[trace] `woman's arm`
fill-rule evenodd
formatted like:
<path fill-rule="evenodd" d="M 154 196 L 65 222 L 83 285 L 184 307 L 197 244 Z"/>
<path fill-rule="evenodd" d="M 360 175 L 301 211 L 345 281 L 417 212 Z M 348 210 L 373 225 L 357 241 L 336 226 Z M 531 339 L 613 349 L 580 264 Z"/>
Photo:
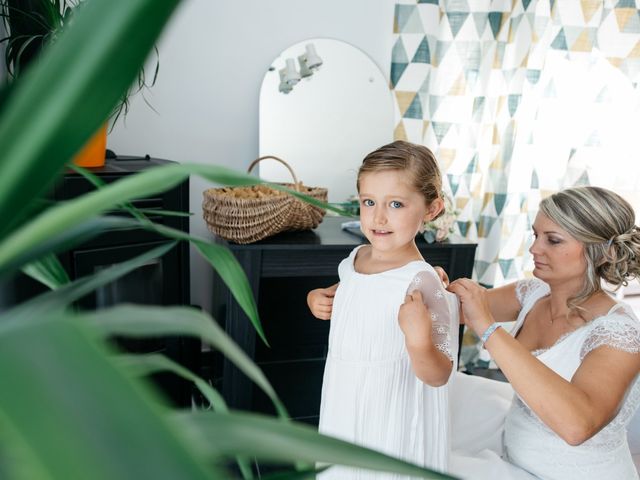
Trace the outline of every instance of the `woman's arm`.
<path fill-rule="evenodd" d="M 437 349 L 432 339 L 432 328 L 431 313 L 423 302 L 422 294 L 418 289 L 406 295 L 405 301 L 400 308 L 398 318 L 399 324 L 405 336 L 405 343 L 415 375 L 421 380 L 431 386 L 437 387 L 446 384 L 452 371 L 452 362 L 445 353 Z"/>
<path fill-rule="evenodd" d="M 619 409 L 629 386 L 640 370 L 640 354 L 623 352 L 603 345 L 587 354 L 570 382 L 566 380 L 538 360 L 523 346 L 503 329 L 497 329 L 486 341 L 485 346 L 516 392 L 544 423 L 569 444 L 578 445 L 590 438 L 610 422 Z M 485 290 L 473 282 L 466 280 L 453 282 L 449 289 L 458 295 L 468 324 L 480 336 L 494 321 Z"/>
<path fill-rule="evenodd" d="M 495 321 L 500 322 L 515 321 L 521 309 L 521 305 L 516 294 L 516 283 L 512 283 L 496 288 L 486 290 L 486 296 L 490 312 Z"/>
<path fill-rule="evenodd" d="M 500 329 L 490 337 L 485 346 L 514 389 L 543 422 L 570 445 L 579 445 L 597 433 L 613 419 L 618 411 L 628 388 L 640 370 L 640 354 L 633 354 L 602 346 L 588 354 L 570 381 L 566 380 L 538 360 L 516 340 L 504 330 Z"/>

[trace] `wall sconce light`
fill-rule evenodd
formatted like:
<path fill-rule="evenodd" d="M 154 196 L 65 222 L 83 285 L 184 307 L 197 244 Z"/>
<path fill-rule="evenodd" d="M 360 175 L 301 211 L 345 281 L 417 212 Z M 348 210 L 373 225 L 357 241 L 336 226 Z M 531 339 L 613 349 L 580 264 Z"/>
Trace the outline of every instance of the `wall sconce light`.
<path fill-rule="evenodd" d="M 293 88 L 293 87 L 286 79 L 286 69 L 280 69 L 279 72 L 280 79 L 279 90 L 281 93 L 288 94 Z"/>
<path fill-rule="evenodd" d="M 282 93 L 289 93 L 293 88 L 292 86 L 288 84 L 284 78 L 285 76 L 285 71 L 286 71 L 283 67 L 283 69 L 279 71 L 280 75 L 280 83 L 278 86 L 278 90 Z"/>
<path fill-rule="evenodd" d="M 299 57 L 298 55 L 298 60 L 300 68 L 300 74 L 302 78 L 306 78 L 312 75 L 313 71 L 308 67 L 305 55 L 300 55 Z"/>
<path fill-rule="evenodd" d="M 314 44 L 307 44 L 305 47 L 306 52 L 304 56 L 305 58 L 307 67 L 313 71 L 315 71 L 321 66 L 323 62 L 321 58 L 317 55 Z"/>
<path fill-rule="evenodd" d="M 296 69 L 295 63 L 294 59 L 290 58 L 286 60 L 286 66 L 284 70 L 285 72 L 284 77 L 284 81 L 289 85 L 293 87 L 300 81 L 301 77 L 300 73 Z"/>
<path fill-rule="evenodd" d="M 307 44 L 305 47 L 305 53 L 297 57 L 300 68 L 299 73 L 296 69 L 295 62 L 293 58 L 286 59 L 286 65 L 284 69 L 279 70 L 280 78 L 279 91 L 287 95 L 301 79 L 310 77 L 322 65 L 323 60 L 317 55 L 314 44 Z"/>

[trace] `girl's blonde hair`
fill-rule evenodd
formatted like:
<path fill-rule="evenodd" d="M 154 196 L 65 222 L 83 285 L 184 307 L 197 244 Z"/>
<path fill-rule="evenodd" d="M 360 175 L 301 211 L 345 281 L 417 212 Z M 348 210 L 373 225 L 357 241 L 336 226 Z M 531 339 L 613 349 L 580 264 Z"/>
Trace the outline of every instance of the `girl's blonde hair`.
<path fill-rule="evenodd" d="M 427 147 L 400 140 L 383 146 L 368 154 L 364 159 L 358 172 L 357 183 L 357 189 L 360 190 L 360 179 L 363 174 L 388 170 L 396 170 L 406 172 L 409 176 L 411 185 L 424 196 L 427 207 L 436 199 L 442 198 L 442 177 L 435 156 Z M 443 208 L 433 219 L 437 218 L 445 212 Z"/>
<path fill-rule="evenodd" d="M 640 275 L 640 231 L 635 224 L 635 213 L 631 205 L 619 195 L 609 190 L 599 187 L 589 186 L 565 189 L 546 198 L 540 204 L 540 211 L 551 220 L 583 244 L 587 268 L 583 287 L 577 294 L 569 299 L 567 304 L 570 309 L 575 309 L 594 293 L 601 289 L 601 279 L 616 287 L 627 285 L 628 281 Z"/>

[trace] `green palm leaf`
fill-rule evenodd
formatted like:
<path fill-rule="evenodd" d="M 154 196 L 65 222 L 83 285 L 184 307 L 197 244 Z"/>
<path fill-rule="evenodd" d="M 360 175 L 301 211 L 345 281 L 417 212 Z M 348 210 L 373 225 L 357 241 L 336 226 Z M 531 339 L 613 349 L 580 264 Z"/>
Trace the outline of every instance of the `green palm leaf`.
<path fill-rule="evenodd" d="M 184 367 L 163 355 L 155 354 L 147 355 L 119 355 L 114 358 L 117 364 L 130 372 L 143 376 L 161 372 L 171 372 L 184 379 L 191 381 L 198 389 L 210 404 L 214 411 L 221 413 L 227 413 L 229 410 L 223 398 L 208 382 Z M 253 480 L 253 475 L 248 460 L 241 457 L 236 457 L 236 461 L 240 470 L 244 480 Z"/>
<path fill-rule="evenodd" d="M 291 472 L 281 472 L 264 476 L 261 476 L 262 480 L 312 480 L 316 479 L 317 474 L 321 473 L 327 469 L 327 466 L 322 468 L 314 469 L 308 469 L 299 471 Z"/>
<path fill-rule="evenodd" d="M 262 415 L 237 412 L 226 414 L 216 414 L 212 412 L 183 412 L 173 416 L 178 425 L 189 429 L 195 440 L 203 446 L 203 454 L 207 453 L 213 457 L 241 454 L 276 463 L 300 460 L 312 463 L 317 462 L 344 465 L 390 472 L 419 478 L 438 479 L 450 479 L 454 477 L 432 471 L 344 441 L 322 435 L 310 426 L 285 422 Z"/>
<path fill-rule="evenodd" d="M 23 272 L 51 289 L 55 289 L 65 284 L 70 282 L 70 280 L 67 273 L 56 256 L 50 253 L 25 266 L 22 270 Z"/>
<path fill-rule="evenodd" d="M 288 418 L 286 409 L 263 373 L 251 360 L 230 338 L 209 315 L 193 308 L 185 307 L 161 307 L 126 305 L 85 314 L 85 322 L 92 325 L 96 331 L 108 336 L 116 335 L 142 338 L 155 335 L 184 335 L 197 336 L 215 347 L 234 363 L 238 368 L 263 390 L 273 403 L 280 416 Z"/>
<path fill-rule="evenodd" d="M 122 354 L 114 357 L 116 364 L 125 370 L 138 376 L 145 376 L 161 372 L 170 372 L 182 378 L 193 382 L 214 410 L 220 413 L 225 413 L 229 411 L 225 401 L 218 391 L 213 388 L 210 384 L 200 377 L 178 363 L 163 355 L 157 354 L 142 354 L 138 355 L 130 354 Z"/>
<path fill-rule="evenodd" d="M 46 239 L 41 243 L 26 249 L 22 249 L 18 255 L 12 258 L 8 259 L 7 263 L 0 267 L 0 278 L 8 276 L 25 265 L 34 262 L 47 255 L 62 252 L 91 239 L 102 233 L 109 231 L 126 230 L 140 227 L 140 223 L 124 217 L 110 216 L 104 216 L 90 219 L 77 224 L 66 230 L 60 231 Z"/>
<path fill-rule="evenodd" d="M 73 302 L 79 299 L 98 288 L 111 282 L 132 271 L 151 260 L 161 256 L 175 246 L 176 242 L 168 242 L 125 262 L 107 268 L 89 276 L 83 277 L 49 292 L 44 293 L 11 309 L 0 316 L 0 324 L 9 325 L 22 322 L 37 321 L 39 317 L 53 311 L 62 311 Z"/>
<path fill-rule="evenodd" d="M 79 322 L 70 322 L 65 316 L 43 315 L 35 322 L 24 322 L 7 329 L 5 324 L 0 333 L 0 377 L 4 380 L 0 394 L 0 412 L 47 473 L 49 479 L 86 479 L 99 480 L 151 478 L 173 480 L 180 478 L 198 479 L 225 478 L 229 476 L 210 468 L 174 427 L 165 421 L 166 411 L 148 389 L 127 379 L 109 360 L 103 347 L 84 332 Z"/>

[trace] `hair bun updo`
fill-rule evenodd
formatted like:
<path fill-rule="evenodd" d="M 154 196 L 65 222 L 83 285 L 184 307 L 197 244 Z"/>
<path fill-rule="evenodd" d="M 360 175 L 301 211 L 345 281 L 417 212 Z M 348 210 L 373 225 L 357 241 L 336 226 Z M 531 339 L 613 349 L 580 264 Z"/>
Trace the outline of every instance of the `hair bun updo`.
<path fill-rule="evenodd" d="M 609 283 L 616 286 L 623 285 L 627 285 L 628 281 L 640 276 L 640 229 L 635 225 L 625 232 L 614 236 L 605 244 L 605 252 L 603 252 L 603 258 L 604 262 L 598 267 L 601 276 Z"/>

